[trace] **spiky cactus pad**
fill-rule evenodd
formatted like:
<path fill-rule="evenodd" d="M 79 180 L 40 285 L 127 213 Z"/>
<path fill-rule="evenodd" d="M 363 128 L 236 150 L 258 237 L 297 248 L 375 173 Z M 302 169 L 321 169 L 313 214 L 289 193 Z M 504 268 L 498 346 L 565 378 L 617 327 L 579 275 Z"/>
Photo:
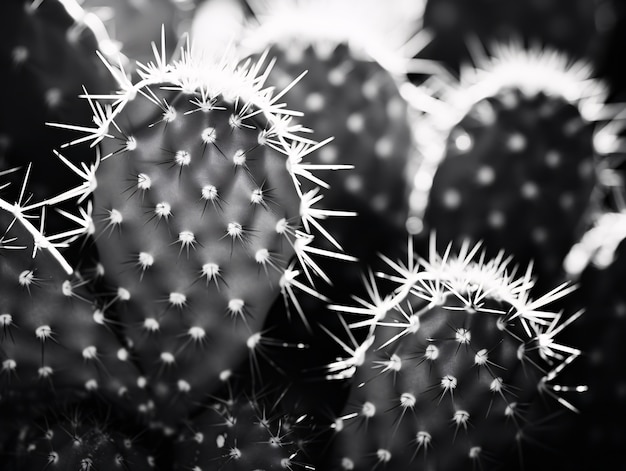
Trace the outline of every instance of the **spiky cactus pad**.
<path fill-rule="evenodd" d="M 0 328 L 0 401 L 6 403 L 25 400 L 42 401 L 49 399 L 66 400 L 91 395 L 102 397 L 105 401 L 133 411 L 149 402 L 144 391 L 140 388 L 141 374 L 130 360 L 128 353 L 111 329 L 106 306 L 98 302 L 95 292 L 98 268 L 89 269 L 85 260 L 82 273 L 72 269 L 62 256 L 61 251 L 73 234 L 47 235 L 45 229 L 45 205 L 34 204 L 21 206 L 21 201 L 10 204 L 0 198 Z"/>
<path fill-rule="evenodd" d="M 386 276 L 399 284 L 393 295 L 381 298 L 373 279 L 370 288 L 371 298 L 354 307 L 334 306 L 341 311 L 366 317 L 362 322 L 354 321 L 351 328 L 369 328 L 370 334 L 363 344 L 346 349 L 353 352 L 348 360 L 331 365 L 331 370 L 343 375 L 354 373 L 352 390 L 345 409 L 334 425 L 336 440 L 330 459 L 331 469 L 346 470 L 394 469 L 421 470 L 489 469 L 514 448 L 525 419 L 524 409 L 541 393 L 556 397 L 554 381 L 559 371 L 580 353 L 575 349 L 560 345 L 555 337 L 562 328 L 559 314 L 545 310 L 545 305 L 570 291 L 562 286 L 534 301 L 529 298 L 530 274 L 516 279 L 507 269 L 508 261 L 501 256 L 488 262 L 479 252 L 479 247 L 462 246 L 458 255 L 452 255 L 449 249 L 443 256 L 436 255 L 433 242 L 430 259 L 404 265 L 390 262 L 394 273 Z"/>
<path fill-rule="evenodd" d="M 591 67 L 582 62 L 572 63 L 555 51 L 536 49 L 527 50 L 516 44 L 495 46 L 491 56 L 479 58 L 476 66 L 464 69 L 459 82 L 445 87 L 439 98 L 439 106 L 425 104 L 430 110 L 417 126 L 425 159 L 414 179 L 412 203 L 419 229 L 424 228 L 424 234 L 434 230 L 443 244 L 468 238 L 476 242 L 483 241 L 490 258 L 503 248 L 522 264 L 535 263 L 535 272 L 543 289 L 562 275 L 561 264 L 567 252 L 587 224 L 594 189 L 597 184 L 597 160 L 613 151 L 615 140 L 611 135 L 616 126 L 605 124 L 613 112 L 605 103 L 606 90 L 602 83 L 593 79 Z M 414 100 L 419 108 L 421 99 L 418 91 Z"/>
<path fill-rule="evenodd" d="M 303 192 L 300 180 L 320 181 L 314 175 L 317 165 L 306 162 L 310 153 L 322 145 L 299 134 L 301 127 L 290 122 L 295 113 L 279 102 L 282 95 L 264 84 L 272 64 L 264 69 L 264 56 L 256 63 L 248 61 L 239 64 L 228 53 L 220 61 L 196 56 L 189 42 L 181 51 L 180 61 L 167 62 L 164 34 L 160 48 L 155 47 L 155 61 L 140 66 L 139 81 L 132 84 L 121 71 L 109 66 L 120 81 L 121 91 L 109 96 L 88 96 L 97 126 L 93 129 L 60 125 L 87 133 L 70 145 L 88 141 L 101 146 L 103 157 L 88 186 L 93 190 L 94 239 L 100 253 L 105 279 L 125 299 L 117 312 L 123 336 L 127 339 L 161 405 L 192 404 L 210 392 L 223 371 L 233 368 L 262 342 L 261 331 L 268 309 L 280 293 L 293 298 L 297 287 L 315 294 L 306 282 L 295 278 L 303 270 L 309 282 L 319 275 L 327 279 L 313 259 L 316 254 L 342 258 L 348 257 L 315 248 L 312 243 L 318 229 L 326 236 L 313 206 L 318 189 Z"/>

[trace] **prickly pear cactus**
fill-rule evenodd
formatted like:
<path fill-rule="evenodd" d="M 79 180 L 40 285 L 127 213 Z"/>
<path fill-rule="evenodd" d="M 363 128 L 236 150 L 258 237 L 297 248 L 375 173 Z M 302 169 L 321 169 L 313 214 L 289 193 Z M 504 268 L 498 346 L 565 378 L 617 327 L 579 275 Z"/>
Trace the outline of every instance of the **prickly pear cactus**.
<path fill-rule="evenodd" d="M 448 249 L 442 257 L 435 253 L 433 241 L 430 259 L 407 264 L 389 263 L 394 272 L 385 277 L 398 284 L 392 296 L 379 297 L 374 280 L 370 288 L 372 299 L 355 306 L 333 306 L 337 310 L 362 316 L 364 320 L 352 322 L 351 329 L 367 328 L 370 334 L 364 343 L 345 349 L 352 352 L 348 359 L 330 365 L 331 371 L 343 376 L 354 374 L 351 393 L 344 410 L 333 426 L 336 432 L 329 469 L 362 470 L 386 467 L 393 469 L 489 469 L 516 446 L 516 440 L 525 420 L 525 407 L 541 393 L 559 399 L 555 381 L 560 370 L 581 353 L 575 349 L 559 344 L 556 335 L 562 328 L 561 315 L 545 309 L 547 304 L 567 294 L 571 289 L 561 286 L 534 301 L 529 297 L 530 273 L 518 279 L 508 269 L 508 261 L 502 256 L 488 261 L 477 246 L 463 245 L 456 256 Z"/>
<path fill-rule="evenodd" d="M 503 248 L 524 266 L 533 261 L 539 285 L 544 291 L 552 280 L 562 278 L 562 262 L 569 249 L 582 232 L 589 219 L 595 189 L 598 184 L 598 160 L 613 151 L 612 126 L 602 125 L 606 90 L 602 83 L 593 79 L 591 68 L 584 63 L 572 63 L 555 51 L 537 49 L 526 50 L 517 44 L 495 47 L 491 57 L 485 57 L 473 68 L 465 69 L 459 82 L 442 94 L 440 111 L 433 111 L 425 121 L 435 129 L 434 134 L 423 126 L 423 148 L 426 158 L 415 176 L 412 203 L 418 228 L 425 234 L 435 230 L 442 245 L 467 238 L 484 242 L 488 256 L 492 257 Z"/>
<path fill-rule="evenodd" d="M 117 313 L 121 329 L 161 407 L 168 408 L 184 404 L 189 407 L 209 393 L 223 372 L 236 366 L 258 344 L 267 310 L 281 292 L 291 298 L 298 287 L 315 294 L 309 285 L 316 276 L 328 279 L 313 259 L 317 255 L 350 258 L 337 253 L 316 249 L 313 242 L 316 235 L 332 237 L 320 225 L 314 206 L 318 188 L 303 192 L 300 180 L 320 181 L 314 174 L 318 167 L 307 158 L 323 145 L 300 134 L 301 126 L 290 122 L 293 115 L 299 115 L 278 102 L 282 95 L 264 83 L 269 71 L 260 61 L 239 63 L 228 54 L 218 61 L 198 59 L 189 43 L 181 52 L 181 60 L 167 61 L 164 33 L 154 61 L 140 66 L 140 79 L 134 84 L 115 69 L 122 90 L 110 96 L 88 96 L 97 126 L 92 128 L 59 125 L 85 133 L 69 145 L 91 142 L 102 148 L 102 157 L 88 185 L 93 189 L 93 235 L 107 282 L 119 293 L 124 293 Z"/>

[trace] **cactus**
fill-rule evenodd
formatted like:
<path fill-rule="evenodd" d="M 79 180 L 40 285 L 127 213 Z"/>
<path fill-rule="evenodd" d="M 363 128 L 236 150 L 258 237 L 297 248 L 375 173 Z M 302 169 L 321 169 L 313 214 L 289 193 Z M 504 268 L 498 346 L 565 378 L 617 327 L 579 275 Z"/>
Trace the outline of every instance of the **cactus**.
<path fill-rule="evenodd" d="M 398 285 L 391 296 L 379 297 L 374 279 L 368 287 L 373 299 L 363 300 L 359 306 L 333 306 L 334 309 L 364 317 L 363 321 L 353 321 L 351 328 L 367 328 L 370 334 L 348 359 L 329 365 L 334 374 L 353 375 L 351 392 L 344 410 L 333 425 L 337 435 L 329 460 L 329 469 L 345 470 L 384 467 L 395 469 L 492 469 L 515 445 L 525 420 L 525 410 L 538 394 L 552 396 L 573 410 L 573 406 L 556 393 L 563 388 L 554 383 L 562 369 L 581 354 L 578 350 L 559 344 L 556 336 L 565 326 L 559 313 L 547 311 L 545 306 L 569 293 L 572 289 L 562 285 L 536 300 L 530 298 L 529 289 L 532 284 L 530 272 L 517 279 L 503 255 L 488 261 L 478 246 L 463 245 L 455 256 L 450 248 L 441 256 L 436 253 L 433 239 L 430 258 L 415 262 L 411 254 L 407 264 L 389 263 L 394 272 L 384 276 Z"/>
<path fill-rule="evenodd" d="M 98 127 L 85 129 L 67 125 L 57 125 L 87 133 L 68 144 L 72 146 L 88 141 L 101 146 L 103 156 L 93 178 L 94 236 L 107 282 L 126 295 L 117 312 L 120 328 L 157 398 L 157 407 L 191 406 L 209 392 L 223 371 L 234 368 L 259 341 L 266 313 L 281 291 L 286 295 L 304 284 L 295 279 L 298 272 L 290 260 L 295 257 L 310 282 L 316 276 L 327 278 L 313 259 L 318 254 L 349 260 L 344 254 L 316 249 L 312 244 L 317 228 L 323 236 L 331 237 L 319 222 L 314 205 L 318 189 L 302 190 L 300 179 L 320 180 L 314 174 L 317 164 L 307 162 L 308 155 L 324 144 L 298 135 L 301 125 L 290 124 L 291 116 L 298 115 L 278 102 L 284 91 L 274 95 L 263 83 L 270 70 L 263 70 L 263 60 L 239 64 L 228 55 L 216 62 L 198 60 L 189 42 L 181 53 L 181 61 L 167 62 L 164 31 L 160 49 L 155 47 L 155 61 L 141 66 L 140 80 L 134 84 L 121 79 L 122 91 L 109 96 L 87 97 L 93 107 Z M 152 117 L 146 122 L 136 117 L 140 114 Z"/>
<path fill-rule="evenodd" d="M 0 466 L 10 471 L 63 469 L 192 470 L 546 469 L 609 466 L 619 448 L 611 439 L 622 435 L 601 422 L 622 409 L 611 383 L 620 378 L 621 362 L 599 362 L 621 352 L 612 335 L 620 330 L 622 235 L 595 229 L 579 239 L 598 215 L 624 208 L 622 110 L 590 68 L 589 56 L 578 63 L 582 42 L 593 47 L 602 41 L 595 28 L 578 27 L 580 41 L 550 40 L 555 17 L 578 18 L 558 2 L 547 3 L 531 29 L 515 24 L 513 38 L 536 39 L 557 49 L 535 49 L 513 43 L 492 49 L 489 57 L 473 48 L 474 65 L 463 69 L 458 79 L 426 57 L 447 37 L 436 24 L 432 50 L 422 22 L 425 1 L 224 0 L 147 2 L 132 0 L 13 0 L 2 6 L 0 58 L 6 78 L 0 125 Z M 457 31 L 476 31 L 481 42 L 500 38 L 505 23 L 475 29 L 468 14 Z M 587 262 L 602 258 L 582 248 L 598 233 L 604 234 L 599 256 L 616 254 L 605 270 Z M 426 5 L 425 23 L 437 16 L 437 0 Z M 567 455 L 571 444 L 587 455 L 580 460 Z M 407 229 L 416 234 L 403 261 Z M 561 282 L 568 269 L 581 288 Z M 592 11 L 601 20 L 607 2 L 602 1 Z M 535 445 L 538 441 L 557 452 L 548 454 Z M 534 1 L 514 11 L 539 9 Z M 498 5 L 482 17 L 504 12 Z"/>
<path fill-rule="evenodd" d="M 443 245 L 466 238 L 484 242 L 489 257 L 494 257 L 501 248 L 511 253 L 519 264 L 534 263 L 540 291 L 545 290 L 550 282 L 562 278 L 562 262 L 569 249 L 583 231 L 596 204 L 600 161 L 613 152 L 614 125 L 605 123 L 606 116 L 591 109 L 602 110 L 608 93 L 602 82 L 593 79 L 590 66 L 583 62 L 573 63 L 557 52 L 545 49 L 525 49 L 517 44 L 495 46 L 491 57 L 482 57 L 474 68 L 464 69 L 460 80 L 441 94 L 441 107 L 430 113 L 426 121 L 436 130 L 434 135 L 422 124 L 425 162 L 416 174 L 412 200 L 415 217 L 424 234 L 435 231 Z"/>

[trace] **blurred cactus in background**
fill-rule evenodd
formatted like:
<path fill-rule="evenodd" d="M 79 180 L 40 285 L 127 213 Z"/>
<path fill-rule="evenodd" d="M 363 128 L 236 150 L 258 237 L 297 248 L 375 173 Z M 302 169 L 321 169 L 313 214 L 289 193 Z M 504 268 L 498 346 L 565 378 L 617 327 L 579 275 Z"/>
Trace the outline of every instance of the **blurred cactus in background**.
<path fill-rule="evenodd" d="M 624 85 L 616 67 L 623 8 L 611 0 L 493 2 L 438 0 L 7 0 L 0 21 L 3 106 L 0 121 L 0 468 L 11 471 L 64 470 L 190 471 L 267 470 L 489 470 L 614 469 L 626 438 L 619 418 L 626 408 L 624 257 L 626 194 L 624 183 Z"/>

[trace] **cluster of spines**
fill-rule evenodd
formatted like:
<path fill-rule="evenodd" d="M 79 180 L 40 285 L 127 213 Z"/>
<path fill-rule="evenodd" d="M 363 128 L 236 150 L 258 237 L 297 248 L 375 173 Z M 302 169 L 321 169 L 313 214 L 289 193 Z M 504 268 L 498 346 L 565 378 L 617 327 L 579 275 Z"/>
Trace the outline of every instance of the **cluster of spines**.
<path fill-rule="evenodd" d="M 584 391 L 584 387 L 569 388 L 555 383 L 562 370 L 581 354 L 579 350 L 557 343 L 556 336 L 578 316 L 562 321 L 560 314 L 545 310 L 544 306 L 568 294 L 572 289 L 562 286 L 533 301 L 527 292 L 533 283 L 529 272 L 520 279 L 508 272 L 508 261 L 501 256 L 490 261 L 478 255 L 479 247 L 464 245 L 457 256 L 452 255 L 449 248 L 440 258 L 432 243 L 430 259 L 415 263 L 411 257 L 407 265 L 389 262 L 395 273 L 384 277 L 399 285 L 392 295 L 381 298 L 372 278 L 370 288 L 371 300 L 360 300 L 359 306 L 332 306 L 350 316 L 366 317 L 350 323 L 350 329 L 367 329 L 368 335 L 364 343 L 346 346 L 347 359 L 329 366 L 331 377 L 353 377 L 352 390 L 344 410 L 333 426 L 337 434 L 335 448 L 330 454 L 329 465 L 337 469 L 374 469 L 379 466 L 451 469 L 472 464 L 483 469 L 501 461 L 514 443 L 524 438 L 525 419 L 524 410 L 539 396 L 550 396 L 569 409 L 576 408 L 559 394 L 568 390 Z"/>

